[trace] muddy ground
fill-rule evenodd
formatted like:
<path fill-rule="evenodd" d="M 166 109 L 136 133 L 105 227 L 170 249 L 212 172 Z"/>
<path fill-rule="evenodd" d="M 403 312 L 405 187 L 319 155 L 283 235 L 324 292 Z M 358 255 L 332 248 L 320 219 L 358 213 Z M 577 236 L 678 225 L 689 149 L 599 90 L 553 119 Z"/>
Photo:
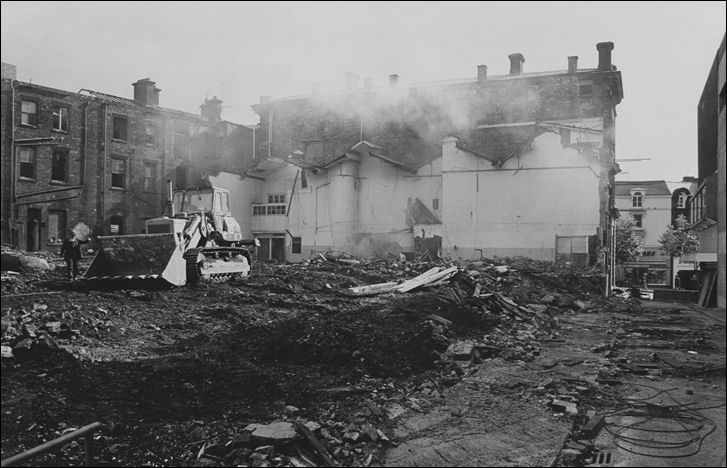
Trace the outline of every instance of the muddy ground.
<path fill-rule="evenodd" d="M 65 281 L 62 267 L 51 272 L 2 273 L 3 343 L 14 355 L 2 359 L 2 459 L 98 420 L 106 426 L 96 437 L 97 463 L 110 466 L 223 466 L 301 466 L 326 462 L 312 444 L 299 440 L 256 451 L 259 440 L 250 440 L 248 425 L 285 421 L 316 422 L 315 433 L 336 464 L 344 466 L 384 465 L 391 466 L 540 466 L 545 465 L 582 466 L 607 453 L 623 458 L 635 446 L 626 445 L 622 436 L 587 440 L 577 432 L 594 410 L 605 414 L 630 404 L 642 386 L 678 378 L 679 397 L 709 394 L 711 411 L 722 411 L 721 425 L 707 434 L 710 424 L 702 424 L 692 445 L 724 465 L 724 322 L 686 307 L 601 298 L 594 282 L 584 275 L 536 262 L 510 260 L 453 262 L 462 272 L 440 287 L 357 298 L 347 287 L 413 278 L 432 264 L 405 265 L 383 260 L 361 265 L 257 265 L 252 277 L 223 284 L 205 284 L 169 289 L 119 283 L 110 288 Z M 83 455 L 82 444 L 70 444 L 61 451 L 32 461 L 35 466 L 79 465 Z M 576 407 L 568 411 L 556 403 L 569 399 Z M 614 413 L 609 423 L 616 427 L 622 414 Z"/>

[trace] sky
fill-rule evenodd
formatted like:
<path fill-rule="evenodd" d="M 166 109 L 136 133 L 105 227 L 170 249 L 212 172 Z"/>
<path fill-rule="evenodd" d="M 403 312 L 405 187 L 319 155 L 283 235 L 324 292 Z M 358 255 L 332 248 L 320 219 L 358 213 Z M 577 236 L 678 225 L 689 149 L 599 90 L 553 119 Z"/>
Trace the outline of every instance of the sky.
<path fill-rule="evenodd" d="M 147 76 L 161 88 L 160 105 L 198 114 L 205 97 L 217 96 L 223 100 L 223 119 L 244 124 L 256 124 L 258 116 L 249 108 L 263 96 L 282 97 L 310 93 L 312 83 L 320 83 L 323 92 L 344 89 L 346 71 L 375 79 L 375 85 L 386 85 L 389 74 L 399 73 L 401 85 L 441 80 L 475 78 L 477 64 L 487 64 L 489 76 L 509 73 L 509 53 L 520 52 L 525 56 L 524 72 L 565 70 L 568 56 L 577 55 L 581 69 L 597 67 L 597 42 L 614 41 L 613 62 L 623 74 L 624 99 L 617 108 L 616 131 L 617 159 L 643 159 L 622 163 L 618 180 L 666 179 L 674 182 L 697 173 L 696 109 L 715 54 L 725 32 L 726 2 L 249 2 L 1 2 L 1 61 L 16 65 L 19 80 L 65 90 L 91 89 L 132 99 L 132 83 Z"/>

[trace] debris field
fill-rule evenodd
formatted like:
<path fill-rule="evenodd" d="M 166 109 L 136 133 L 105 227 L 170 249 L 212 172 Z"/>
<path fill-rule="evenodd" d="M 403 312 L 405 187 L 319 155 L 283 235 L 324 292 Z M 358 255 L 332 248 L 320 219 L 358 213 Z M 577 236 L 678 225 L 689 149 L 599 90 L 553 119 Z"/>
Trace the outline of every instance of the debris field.
<path fill-rule="evenodd" d="M 99 420 L 105 428 L 94 436 L 98 464 L 108 466 L 373 466 L 496 464 L 581 466 L 602 461 L 607 444 L 634 449 L 635 437 L 598 441 L 607 433 L 639 387 L 632 377 L 657 381 L 673 377 L 701 383 L 724 396 L 724 324 L 684 319 L 681 308 L 653 309 L 635 300 L 603 298 L 596 275 L 522 258 L 405 262 L 397 258 L 342 262 L 319 257 L 300 264 L 256 264 L 252 276 L 223 283 L 204 283 L 178 288 L 150 288 L 132 282 L 105 287 L 66 280 L 61 260 L 47 255 L 48 268 L 22 265 L 6 270 L 6 255 L 18 255 L 4 249 L 2 283 L 2 459 Z M 518 459 L 439 459 L 425 450 L 411 451 L 426 433 L 429 447 L 436 423 L 465 432 L 475 423 L 465 421 L 468 412 L 487 411 L 504 426 L 529 423 L 515 418 L 542 418 L 544 450 L 524 447 Z M 79 465 L 84 457 L 80 440 L 32 462 L 44 466 Z M 703 420 L 689 451 L 725 427 Z M 446 410 L 446 418 L 414 427 L 411 422 Z"/>

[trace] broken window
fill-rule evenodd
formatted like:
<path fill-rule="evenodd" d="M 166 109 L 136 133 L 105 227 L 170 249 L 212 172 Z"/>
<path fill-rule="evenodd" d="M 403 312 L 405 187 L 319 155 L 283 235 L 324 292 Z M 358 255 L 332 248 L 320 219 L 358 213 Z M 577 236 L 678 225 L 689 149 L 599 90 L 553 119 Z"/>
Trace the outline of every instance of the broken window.
<path fill-rule="evenodd" d="M 144 176 L 143 183 L 144 191 L 149 192 L 155 192 L 156 187 L 157 171 L 157 163 L 144 163 Z"/>
<path fill-rule="evenodd" d="M 112 135 L 113 139 L 121 140 L 126 141 L 128 137 L 128 117 L 121 115 L 114 115 L 112 124 Z"/>
<path fill-rule="evenodd" d="M 302 251 L 302 237 L 292 237 L 292 248 L 291 253 L 296 254 L 300 254 Z"/>
<path fill-rule="evenodd" d="M 53 244 L 62 242 L 66 232 L 66 212 L 62 210 L 50 210 L 48 216 L 48 242 Z"/>
<path fill-rule="evenodd" d="M 643 200 L 643 194 L 640 192 L 634 192 L 632 196 L 632 207 L 639 208 L 643 207 L 642 206 Z"/>
<path fill-rule="evenodd" d="M 22 100 L 21 105 L 21 124 L 26 125 L 33 126 L 37 126 L 38 122 L 37 107 L 37 103 L 33 101 Z"/>
<path fill-rule="evenodd" d="M 54 106 L 53 111 L 53 130 L 62 131 L 66 132 L 69 131 L 69 109 L 66 107 Z"/>
<path fill-rule="evenodd" d="M 124 216 L 111 216 L 110 221 L 110 233 L 116 235 L 124 235 Z"/>
<path fill-rule="evenodd" d="M 308 183 L 305 169 L 304 169 L 302 170 L 301 171 L 301 188 L 306 188 L 308 187 Z"/>
<path fill-rule="evenodd" d="M 111 158 L 111 188 L 125 188 L 126 162 L 124 159 L 116 158 Z"/>
<path fill-rule="evenodd" d="M 19 149 L 20 169 L 19 174 L 21 178 L 35 179 L 36 156 L 37 150 L 35 147 L 20 147 Z"/>
<path fill-rule="evenodd" d="M 66 183 L 68 180 L 68 150 L 59 149 L 55 149 L 52 153 L 51 182 L 61 182 Z"/>

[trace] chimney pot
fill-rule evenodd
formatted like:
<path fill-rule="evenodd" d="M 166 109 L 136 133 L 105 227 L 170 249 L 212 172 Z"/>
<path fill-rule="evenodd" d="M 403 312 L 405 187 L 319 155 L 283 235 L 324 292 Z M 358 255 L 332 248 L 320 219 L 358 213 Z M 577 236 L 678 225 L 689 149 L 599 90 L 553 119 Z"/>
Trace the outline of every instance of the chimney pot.
<path fill-rule="evenodd" d="M 522 64 L 526 61 L 524 57 L 521 53 L 513 53 L 508 55 L 510 62 L 510 75 L 518 75 L 522 74 L 523 70 Z"/>
<path fill-rule="evenodd" d="M 487 79 L 487 73 L 488 69 L 487 65 L 478 65 L 477 68 L 477 80 L 479 84 L 480 84 L 484 83 Z"/>
<path fill-rule="evenodd" d="M 577 72 L 578 56 L 569 56 L 568 59 L 568 73 L 572 74 Z"/>
<path fill-rule="evenodd" d="M 598 71 L 612 71 L 611 56 L 611 52 L 614 48 L 614 42 L 599 42 L 596 46 L 599 56 Z"/>
<path fill-rule="evenodd" d="M 391 74 L 388 76 L 389 80 L 389 85 L 391 86 L 395 86 L 398 84 L 399 76 L 398 74 Z"/>

